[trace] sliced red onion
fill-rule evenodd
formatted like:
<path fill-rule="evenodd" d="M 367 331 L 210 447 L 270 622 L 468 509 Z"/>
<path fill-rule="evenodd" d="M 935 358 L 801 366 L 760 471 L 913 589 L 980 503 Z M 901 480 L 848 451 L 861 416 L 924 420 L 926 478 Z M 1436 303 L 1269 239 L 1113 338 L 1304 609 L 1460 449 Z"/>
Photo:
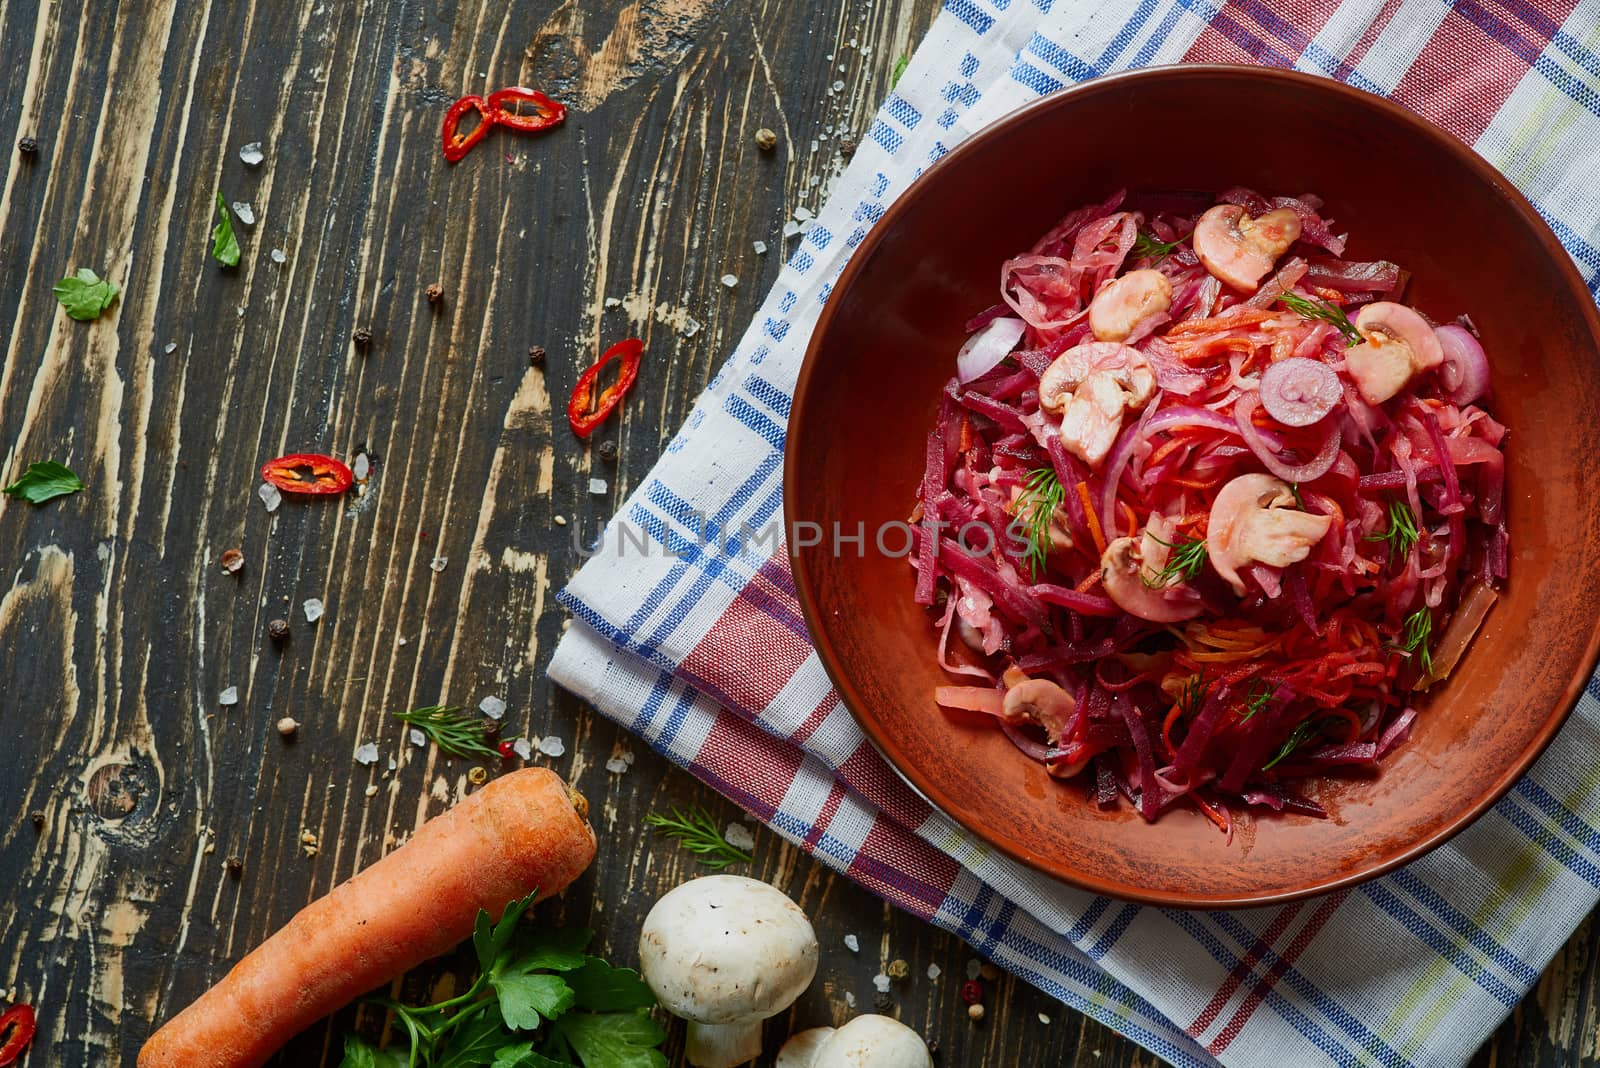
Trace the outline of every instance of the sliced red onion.
<path fill-rule="evenodd" d="M 969 338 L 958 353 L 958 379 L 963 384 L 973 381 L 997 366 L 1016 346 L 1027 327 L 1022 318 L 1000 317 L 992 320 Z"/>
<path fill-rule="evenodd" d="M 1252 422 L 1252 417 L 1260 402 L 1256 393 L 1246 392 L 1239 397 L 1234 406 L 1235 424 L 1254 454 L 1273 475 L 1289 483 L 1314 481 L 1331 469 L 1338 457 L 1342 438 L 1338 423 L 1332 423 L 1328 434 L 1315 456 L 1304 464 L 1296 465 L 1284 462 L 1272 449 L 1262 433 Z"/>
<path fill-rule="evenodd" d="M 1059 756 L 1060 750 L 1030 738 L 1008 722 L 1001 718 L 1000 725 L 1003 733 L 1020 751 L 1037 762 L 1045 763 Z"/>
<path fill-rule="evenodd" d="M 1270 365 L 1263 373 L 1260 382 L 1260 403 L 1277 422 L 1289 427 L 1305 427 L 1317 423 L 1328 415 L 1342 399 L 1342 388 L 1338 377 L 1328 365 L 1320 361 L 1302 357 L 1291 357 Z"/>
<path fill-rule="evenodd" d="M 1455 324 L 1448 324 L 1434 329 L 1444 353 L 1444 360 L 1438 371 L 1440 382 L 1449 400 L 1458 406 L 1470 403 L 1485 395 L 1489 389 L 1490 371 L 1486 355 L 1480 343 L 1467 328 Z"/>
<path fill-rule="evenodd" d="M 1144 427 L 1144 435 L 1150 436 L 1160 432 L 1190 426 L 1202 426 L 1236 436 L 1239 431 L 1234 421 L 1219 413 L 1205 408 L 1186 406 L 1177 406 L 1160 411 Z"/>

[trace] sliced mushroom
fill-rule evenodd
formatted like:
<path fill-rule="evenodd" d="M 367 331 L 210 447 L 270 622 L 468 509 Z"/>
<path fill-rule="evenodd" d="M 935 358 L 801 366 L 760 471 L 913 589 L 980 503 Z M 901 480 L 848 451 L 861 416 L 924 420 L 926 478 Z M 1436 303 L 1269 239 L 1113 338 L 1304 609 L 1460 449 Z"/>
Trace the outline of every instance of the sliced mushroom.
<path fill-rule="evenodd" d="M 1046 412 L 1063 416 L 1060 431 L 1064 447 L 1095 468 L 1100 465 L 1117 437 L 1125 410 L 1142 408 L 1154 394 L 1156 387 L 1155 372 L 1143 352 L 1121 343 L 1096 341 L 1076 346 L 1057 357 L 1040 378 L 1040 407 Z"/>
<path fill-rule="evenodd" d="M 1402 391 L 1416 375 L 1440 365 L 1445 356 L 1434 329 L 1415 310 L 1393 302 L 1375 302 L 1361 307 L 1355 325 L 1367 340 L 1345 351 L 1346 369 L 1364 400 L 1373 405 L 1382 404 Z"/>
<path fill-rule="evenodd" d="M 1013 724 L 1031 723 L 1043 728 L 1052 745 L 1058 743 L 1076 708 L 1075 698 L 1055 682 L 1045 679 L 1028 678 L 1009 687 L 1003 701 L 1003 712 L 1007 721 Z"/>
<path fill-rule="evenodd" d="M 1090 302 L 1089 321 L 1094 336 L 1101 341 L 1120 342 L 1128 338 L 1139 324 L 1150 316 L 1163 314 L 1170 310 L 1173 290 L 1169 279 L 1158 270 L 1143 269 L 1129 272 L 1103 286 Z"/>
<path fill-rule="evenodd" d="M 1161 538 L 1148 527 L 1140 537 L 1119 537 L 1108 545 L 1101 559 L 1102 579 L 1107 595 L 1123 610 L 1136 617 L 1159 623 L 1176 622 L 1192 618 L 1200 613 L 1202 606 L 1189 590 L 1165 585 L 1158 578 L 1168 561 L 1171 549 L 1161 542 L 1171 538 Z"/>
<path fill-rule="evenodd" d="M 916 1032 L 893 1018 L 869 1014 L 857 1017 L 838 1029 L 820 1028 L 800 1033 L 790 1039 L 780 1051 L 776 1068 L 932 1068 L 932 1060 L 926 1044 Z M 818 1032 L 825 1033 L 819 1042 L 812 1039 Z"/>
<path fill-rule="evenodd" d="M 1098 371 L 1093 373 L 1078 386 L 1063 415 L 1060 433 L 1066 450 L 1081 458 L 1093 468 L 1098 468 L 1109 452 L 1121 428 L 1123 413 L 1127 406 L 1127 395 L 1110 372 Z"/>
<path fill-rule="evenodd" d="M 1249 292 L 1255 291 L 1261 279 L 1271 272 L 1276 261 L 1301 235 L 1301 220 L 1293 210 L 1282 208 L 1267 212 L 1256 218 L 1250 217 L 1240 205 L 1223 204 L 1212 207 L 1202 215 L 1194 230 L 1193 243 L 1196 254 L 1209 273 L 1234 288 Z"/>
<path fill-rule="evenodd" d="M 1247 589 L 1238 572 L 1253 562 L 1280 568 L 1305 559 L 1313 547 L 1325 536 L 1332 523 L 1332 516 L 1310 514 L 1293 507 L 1295 500 L 1288 484 L 1270 475 L 1257 473 L 1238 476 L 1224 486 L 1215 499 L 1208 520 L 1207 549 L 1210 565 L 1242 596 Z"/>
<path fill-rule="evenodd" d="M 775 1061 L 774 1068 L 811 1068 L 818 1063 L 816 1059 L 818 1052 L 837 1029 L 830 1027 L 816 1027 L 793 1034 L 782 1046 Z"/>

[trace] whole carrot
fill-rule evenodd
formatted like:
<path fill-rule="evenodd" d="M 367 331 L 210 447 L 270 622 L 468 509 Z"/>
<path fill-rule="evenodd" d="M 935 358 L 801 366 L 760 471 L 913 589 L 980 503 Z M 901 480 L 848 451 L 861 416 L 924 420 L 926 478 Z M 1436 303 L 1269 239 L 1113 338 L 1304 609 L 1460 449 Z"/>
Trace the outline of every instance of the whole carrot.
<path fill-rule="evenodd" d="M 423 825 L 408 843 L 300 911 L 288 924 L 238 963 L 223 980 L 150 1037 L 138 1056 L 137 1068 L 259 1068 L 291 1037 L 348 1002 L 469 937 L 480 908 L 498 918 L 507 905 L 537 889 L 543 897 L 559 892 L 586 870 L 596 851 L 595 835 L 585 818 L 586 804 L 548 769 L 526 769 L 499 779 Z"/>

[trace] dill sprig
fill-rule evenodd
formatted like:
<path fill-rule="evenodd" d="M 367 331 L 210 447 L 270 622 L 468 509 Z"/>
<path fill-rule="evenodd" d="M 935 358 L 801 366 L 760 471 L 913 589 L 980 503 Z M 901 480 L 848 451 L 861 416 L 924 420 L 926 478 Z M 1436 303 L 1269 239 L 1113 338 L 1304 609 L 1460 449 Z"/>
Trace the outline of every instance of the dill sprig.
<path fill-rule="evenodd" d="M 482 721 L 475 717 L 462 715 L 460 707 L 428 706 L 409 712 L 394 712 L 394 717 L 419 730 L 442 751 L 453 756 L 469 759 L 475 757 L 499 757 L 497 751 L 488 745 L 483 730 Z"/>
<path fill-rule="evenodd" d="M 1363 541 L 1389 542 L 1389 559 L 1406 558 L 1420 537 L 1415 516 L 1407 502 L 1400 498 L 1392 498 L 1388 506 L 1389 526 L 1385 531 L 1364 536 Z"/>
<path fill-rule="evenodd" d="M 1276 691 L 1276 687 L 1266 679 L 1259 678 L 1252 681 L 1251 685 L 1241 712 L 1238 717 L 1239 722 L 1247 721 L 1264 708 Z"/>
<path fill-rule="evenodd" d="M 1133 259 L 1138 259 L 1147 257 L 1158 260 L 1171 254 L 1183 241 L 1182 237 L 1170 242 L 1162 242 L 1151 231 L 1140 229 L 1130 250 Z"/>
<path fill-rule="evenodd" d="M 1189 718 L 1197 716 L 1200 712 L 1209 689 L 1209 685 L 1199 673 L 1186 680 L 1178 698 L 1182 717 Z"/>
<path fill-rule="evenodd" d="M 1277 299 L 1303 319 L 1325 321 L 1335 326 L 1350 346 L 1362 343 L 1365 339 L 1340 306 L 1324 300 L 1305 298 L 1293 293 L 1286 292 Z"/>
<path fill-rule="evenodd" d="M 1193 580 L 1201 571 L 1207 558 L 1206 542 L 1202 539 L 1193 539 L 1173 543 L 1165 541 L 1146 531 L 1153 540 L 1172 549 L 1166 566 L 1154 573 L 1154 577 L 1142 570 L 1141 577 L 1147 587 L 1161 589 Z"/>
<path fill-rule="evenodd" d="M 660 834 L 676 839 L 684 849 L 697 855 L 701 864 L 713 870 L 720 870 L 736 862 L 753 862 L 751 855 L 731 845 L 722 834 L 710 814 L 703 808 L 695 807 L 686 812 L 674 807 L 669 814 L 651 813 L 645 817 L 645 822 Z"/>
<path fill-rule="evenodd" d="M 1016 516 L 1024 524 L 1026 545 L 1023 557 L 1029 566 L 1031 577 L 1036 579 L 1044 567 L 1051 547 L 1050 528 L 1057 510 L 1065 500 L 1065 490 L 1053 468 L 1044 467 L 1033 470 L 1026 481 L 1016 506 Z"/>
<path fill-rule="evenodd" d="M 1305 720 L 1294 729 L 1273 758 L 1263 765 L 1263 770 L 1268 770 L 1287 758 L 1320 731 L 1325 724 L 1341 717 L 1325 717 Z"/>
<path fill-rule="evenodd" d="M 1432 675 L 1433 667 L 1429 645 L 1433 623 L 1432 615 L 1428 607 L 1422 607 L 1405 619 L 1402 639 L 1390 647 L 1395 650 L 1415 655 L 1423 675 Z"/>

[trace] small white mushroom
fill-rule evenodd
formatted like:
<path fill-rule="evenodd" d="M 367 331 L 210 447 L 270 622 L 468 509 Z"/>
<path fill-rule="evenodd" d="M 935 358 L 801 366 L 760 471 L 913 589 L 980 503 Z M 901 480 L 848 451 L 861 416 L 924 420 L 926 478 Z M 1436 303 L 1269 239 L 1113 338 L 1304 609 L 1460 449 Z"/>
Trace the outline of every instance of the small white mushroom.
<path fill-rule="evenodd" d="M 1152 516 L 1151 523 L 1140 537 L 1118 537 L 1108 545 L 1101 558 L 1102 582 L 1108 596 L 1123 610 L 1137 617 L 1159 623 L 1172 623 L 1192 618 L 1201 612 L 1203 605 L 1182 582 L 1182 578 L 1166 574 L 1173 538 L 1172 526 L 1159 517 Z"/>
<path fill-rule="evenodd" d="M 1294 496 L 1288 484 L 1268 474 L 1254 473 L 1238 476 L 1225 485 L 1215 498 L 1208 518 L 1207 553 L 1213 568 L 1242 596 L 1246 588 L 1237 571 L 1253 562 L 1280 568 L 1304 560 L 1332 525 L 1332 516 L 1315 515 L 1293 508 Z"/>
<path fill-rule="evenodd" d="M 1043 729 L 1052 744 L 1058 743 L 1063 731 L 1076 708 L 1075 698 L 1059 685 L 1048 679 L 1027 678 L 1008 687 L 1003 703 L 1003 713 L 1006 720 L 1013 724 L 1035 724 Z"/>
<path fill-rule="evenodd" d="M 1143 269 L 1132 271 L 1104 285 L 1095 295 L 1089 304 L 1089 322 L 1094 336 L 1100 341 L 1121 342 L 1128 338 L 1139 324 L 1150 316 L 1164 314 L 1170 310 L 1173 290 L 1169 279 L 1158 270 Z"/>
<path fill-rule="evenodd" d="M 1300 218 L 1294 211 L 1285 208 L 1269 211 L 1253 219 L 1239 205 L 1221 204 L 1206 211 L 1198 221 L 1193 234 L 1193 246 L 1197 256 L 1210 274 L 1231 287 L 1253 293 L 1262 278 L 1271 271 L 1277 259 L 1299 238 L 1302 227 Z"/>
<path fill-rule="evenodd" d="M 1346 369 L 1364 400 L 1371 405 L 1381 404 L 1398 394 L 1418 374 L 1443 363 L 1443 349 L 1433 329 L 1421 315 L 1406 306 L 1390 302 L 1376 302 L 1362 307 L 1356 318 L 1356 325 L 1365 339 L 1363 343 L 1350 347 L 1345 353 Z"/>
<path fill-rule="evenodd" d="M 788 1008 L 811 983 L 818 965 L 819 948 L 813 928 L 801 909 L 783 893 L 763 882 L 736 876 L 716 875 L 692 880 L 663 895 L 647 915 L 640 936 L 641 971 L 648 984 L 666 1010 L 688 1022 L 685 1054 L 689 1064 L 704 1068 L 734 1068 L 761 1053 L 761 1021 Z"/>
<path fill-rule="evenodd" d="M 870 1014 L 857 1017 L 838 1029 L 820 1028 L 798 1034 L 791 1038 L 780 1053 L 776 1068 L 932 1068 L 932 1058 L 923 1040 L 916 1032 L 893 1018 Z M 820 1042 L 813 1036 L 823 1032 Z"/>

